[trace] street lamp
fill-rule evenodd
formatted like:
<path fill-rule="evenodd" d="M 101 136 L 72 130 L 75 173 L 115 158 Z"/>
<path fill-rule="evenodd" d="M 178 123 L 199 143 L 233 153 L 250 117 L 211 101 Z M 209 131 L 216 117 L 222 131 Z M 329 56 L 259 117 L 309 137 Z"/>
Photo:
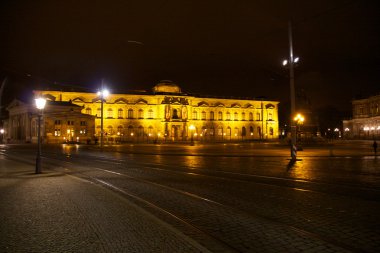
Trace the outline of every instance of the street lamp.
<path fill-rule="evenodd" d="M 101 101 L 101 135 L 100 142 L 101 150 L 103 147 L 103 135 L 104 137 L 103 122 L 104 118 L 103 111 L 103 104 L 105 100 L 105 98 L 109 95 L 109 91 L 108 90 L 103 88 L 103 81 L 102 83 L 102 87 L 101 91 L 98 91 L 97 94 L 100 97 Z"/>
<path fill-rule="evenodd" d="M 38 139 L 38 146 L 36 162 L 36 168 L 35 172 L 36 174 L 40 174 L 41 172 L 41 123 L 42 111 L 44 108 L 46 104 L 46 99 L 44 98 L 37 98 L 35 99 L 36 107 L 39 111 L 38 116 L 38 131 L 37 135 Z"/>
<path fill-rule="evenodd" d="M 290 115 L 295 115 L 295 95 L 294 74 L 294 65 L 299 62 L 299 58 L 297 57 L 294 58 L 293 51 L 292 30 L 292 26 L 290 21 L 289 20 L 288 27 L 289 51 L 289 59 L 283 61 L 281 65 L 285 66 L 289 65 L 289 69 L 290 89 L 291 111 Z M 291 119 L 290 126 L 291 124 L 291 157 L 292 161 L 296 161 L 296 129 L 297 127 Z"/>
<path fill-rule="evenodd" d="M 191 144 L 189 145 L 193 146 L 194 144 L 194 139 L 193 139 L 195 127 L 194 125 L 190 125 L 189 127 L 191 136 Z"/>

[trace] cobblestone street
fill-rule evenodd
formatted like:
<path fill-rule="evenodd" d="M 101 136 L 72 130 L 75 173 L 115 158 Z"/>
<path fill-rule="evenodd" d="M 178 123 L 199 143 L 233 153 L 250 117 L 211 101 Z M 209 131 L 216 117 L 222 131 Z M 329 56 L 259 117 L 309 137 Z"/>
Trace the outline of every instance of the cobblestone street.
<path fill-rule="evenodd" d="M 35 153 L 32 145 L 17 145 L 3 146 L 1 150 L 1 238 L 0 248 L 7 252 L 64 252 L 226 252 L 378 252 L 380 248 L 379 214 L 380 210 L 380 159 L 372 154 L 366 143 L 362 144 L 355 143 L 321 147 L 307 147 L 299 154 L 300 160 L 289 166 L 288 148 L 272 144 L 236 145 L 198 145 L 191 147 L 180 145 L 129 145 L 108 147 L 102 152 L 93 147 L 69 146 L 46 146 L 43 152 L 43 175 L 34 175 L 34 166 Z"/>

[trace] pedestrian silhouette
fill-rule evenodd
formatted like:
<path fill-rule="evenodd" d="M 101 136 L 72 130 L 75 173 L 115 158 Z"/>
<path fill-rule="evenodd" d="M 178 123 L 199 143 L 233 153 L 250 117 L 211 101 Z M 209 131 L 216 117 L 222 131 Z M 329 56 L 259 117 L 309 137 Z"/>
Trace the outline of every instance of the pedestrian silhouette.
<path fill-rule="evenodd" d="M 374 139 L 373 146 L 372 144 L 373 148 L 375 154 L 376 156 L 377 150 L 377 143 Z"/>

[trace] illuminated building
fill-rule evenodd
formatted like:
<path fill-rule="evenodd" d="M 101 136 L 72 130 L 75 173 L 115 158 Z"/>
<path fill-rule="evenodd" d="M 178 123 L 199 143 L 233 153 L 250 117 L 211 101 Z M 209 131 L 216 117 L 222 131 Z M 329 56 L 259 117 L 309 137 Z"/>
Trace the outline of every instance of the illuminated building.
<path fill-rule="evenodd" d="M 179 87 L 170 81 L 162 81 L 152 88 L 152 92 L 143 91 L 133 92 L 126 94 L 114 94 L 110 93 L 104 102 L 103 114 L 104 124 L 104 143 L 125 142 L 189 141 L 192 133 L 195 141 L 241 141 L 259 139 L 278 139 L 278 106 L 280 102 L 240 98 L 226 98 L 184 94 Z M 81 108 L 81 114 L 95 117 L 93 140 L 99 140 L 101 131 L 101 100 L 96 93 L 55 91 L 35 91 L 36 96 L 42 95 L 49 100 L 57 102 L 71 102 Z M 54 136 L 53 128 L 46 129 L 46 137 Z M 74 141 L 78 134 L 78 130 L 73 132 Z M 190 130 L 191 125 L 195 126 Z"/>
<path fill-rule="evenodd" d="M 380 137 L 380 95 L 377 95 L 364 99 L 353 100 L 352 105 L 352 110 L 353 118 L 349 120 L 343 120 L 343 129 L 344 137 L 347 138 L 365 139 L 378 138 Z"/>

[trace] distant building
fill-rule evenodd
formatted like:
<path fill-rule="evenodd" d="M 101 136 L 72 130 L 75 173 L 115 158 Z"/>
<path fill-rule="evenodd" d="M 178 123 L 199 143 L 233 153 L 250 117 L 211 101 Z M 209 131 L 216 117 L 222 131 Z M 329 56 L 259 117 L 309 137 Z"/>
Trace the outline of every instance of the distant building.
<path fill-rule="evenodd" d="M 353 100 L 352 105 L 352 112 L 353 118 L 350 120 L 343 120 L 343 127 L 344 137 L 347 138 L 365 139 L 380 138 L 380 95 L 376 95 L 368 98 L 364 99 Z"/>
<path fill-rule="evenodd" d="M 92 139 L 94 135 L 94 131 L 95 117 L 91 115 L 80 113 L 83 108 L 68 101 L 54 101 L 48 100 L 43 112 L 41 128 L 43 142 L 48 143 L 77 142 L 85 142 Z M 6 108 L 9 113 L 9 117 L 4 124 L 4 140 L 14 143 L 31 142 L 37 142 L 38 116 L 38 109 L 36 109 L 35 105 L 15 99 Z"/>
<path fill-rule="evenodd" d="M 105 142 L 113 142 L 117 141 L 121 142 L 186 141 L 193 135 L 194 140 L 205 141 L 234 141 L 261 139 L 273 139 L 278 138 L 278 106 L 279 102 L 274 101 L 239 98 L 240 99 L 192 95 L 184 94 L 179 87 L 170 81 L 162 81 L 149 92 L 145 91 L 133 92 L 129 94 L 111 94 L 105 99 L 103 111 Z M 99 138 L 101 131 L 101 100 L 96 93 L 53 91 L 35 91 L 36 95 L 42 95 L 56 103 L 71 103 L 76 105 L 76 116 L 71 119 L 78 128 L 71 128 L 61 123 L 70 121 L 67 119 L 50 117 L 51 122 L 46 129 L 46 136 L 58 137 L 63 141 L 64 139 L 81 137 L 80 132 L 80 122 L 84 115 L 88 116 L 88 121 L 94 117 L 94 129 L 89 129 L 92 123 L 87 123 L 86 136 L 93 131 L 95 138 Z M 61 120 L 60 124 L 52 124 L 56 120 Z M 194 127 L 191 131 L 190 126 Z"/>

